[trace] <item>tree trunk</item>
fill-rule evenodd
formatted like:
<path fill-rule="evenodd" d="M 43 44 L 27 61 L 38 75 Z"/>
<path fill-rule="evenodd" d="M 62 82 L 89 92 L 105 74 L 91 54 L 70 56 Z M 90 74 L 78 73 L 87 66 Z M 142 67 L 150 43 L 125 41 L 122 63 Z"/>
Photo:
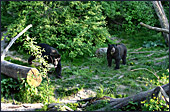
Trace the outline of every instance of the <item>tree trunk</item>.
<path fill-rule="evenodd" d="M 35 86 L 35 87 L 39 86 L 42 80 L 42 78 L 39 73 L 39 71 L 35 68 L 34 68 L 23 66 L 9 62 L 4 60 L 5 61 L 1 61 L 1 73 L 5 74 L 6 75 L 15 79 L 20 80 L 23 78 L 26 78 L 29 85 Z"/>
<path fill-rule="evenodd" d="M 32 25 L 28 25 L 27 27 L 14 38 L 10 41 L 9 45 L 5 48 L 1 56 L 1 73 L 5 74 L 6 75 L 15 79 L 20 80 L 23 78 L 26 78 L 29 85 L 37 87 L 38 86 L 39 86 L 42 80 L 42 78 L 39 73 L 39 71 L 35 68 L 28 67 L 12 63 L 4 60 L 6 53 L 8 50 L 10 48 L 17 38 L 18 38 L 31 27 L 32 27 Z"/>
<path fill-rule="evenodd" d="M 162 28 L 170 30 L 169 29 L 169 23 L 164 11 L 163 7 L 162 6 L 161 1 L 152 1 L 153 5 L 157 15 L 159 18 L 160 23 Z M 167 45 L 169 46 L 169 34 L 165 33 L 163 33 L 164 38 Z"/>

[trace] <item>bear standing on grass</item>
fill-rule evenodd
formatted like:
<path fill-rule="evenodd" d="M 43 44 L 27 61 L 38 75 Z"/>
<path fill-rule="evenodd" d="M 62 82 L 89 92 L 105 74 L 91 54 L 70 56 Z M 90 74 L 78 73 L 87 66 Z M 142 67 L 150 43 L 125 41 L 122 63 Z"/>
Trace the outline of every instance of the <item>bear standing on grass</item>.
<path fill-rule="evenodd" d="M 115 69 L 119 69 L 120 65 L 120 60 L 122 59 L 124 66 L 126 64 L 126 60 L 127 50 L 126 46 L 123 44 L 117 44 L 119 45 L 115 44 L 117 45 L 113 44 L 108 44 L 107 55 L 108 66 L 111 67 L 112 59 L 115 59 L 115 63 L 116 63 Z"/>

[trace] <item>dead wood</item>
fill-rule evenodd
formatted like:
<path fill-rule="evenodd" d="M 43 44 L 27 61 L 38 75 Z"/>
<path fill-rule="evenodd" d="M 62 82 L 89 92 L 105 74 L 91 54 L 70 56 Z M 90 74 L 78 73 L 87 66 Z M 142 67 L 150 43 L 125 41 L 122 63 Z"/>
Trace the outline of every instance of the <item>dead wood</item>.
<path fill-rule="evenodd" d="M 111 98 L 109 104 L 110 104 L 109 107 L 111 109 L 119 109 L 123 107 L 124 106 L 128 105 L 129 103 L 129 101 L 136 102 L 139 104 L 141 104 L 141 101 L 148 100 L 151 98 L 156 97 L 158 97 L 158 95 L 161 91 L 161 89 L 162 87 L 165 92 L 163 93 L 167 93 L 165 94 L 169 93 L 169 82 L 168 84 L 161 86 L 159 86 L 153 89 L 143 92 L 137 94 L 129 97 L 123 98 L 117 98 L 115 99 Z M 100 109 L 96 110 L 97 111 L 105 111 L 108 106 L 107 106 L 105 107 L 104 107 Z M 169 101 L 169 96 L 165 95 L 167 96 L 162 95 L 165 97 L 168 97 L 167 100 L 168 101 Z"/>
<path fill-rule="evenodd" d="M 9 45 L 5 48 L 1 56 L 1 73 L 2 73 L 6 75 L 15 79 L 20 80 L 24 78 L 26 78 L 29 85 L 35 86 L 35 87 L 39 86 L 42 80 L 42 78 L 39 73 L 39 71 L 35 68 L 28 67 L 12 63 L 4 60 L 6 54 L 9 49 L 13 44 L 17 38 L 18 38 L 31 27 L 32 27 L 32 25 L 28 25 L 27 27 L 14 38 L 10 41 Z"/>
<path fill-rule="evenodd" d="M 152 1 L 153 6 L 159 19 L 160 24 L 162 28 L 170 30 L 169 29 L 169 23 L 165 13 L 163 7 L 161 3 L 161 1 Z M 163 33 L 163 36 L 165 40 L 167 46 L 169 46 L 169 34 L 165 33 Z"/>
<path fill-rule="evenodd" d="M 169 35 L 169 30 L 167 29 L 155 27 L 153 27 L 149 25 L 145 24 L 142 22 L 140 22 L 140 26 L 141 25 L 149 29 L 158 31 L 168 33 Z"/>
<path fill-rule="evenodd" d="M 153 71 L 146 69 L 148 68 L 139 68 L 137 69 L 130 70 L 132 71 L 143 70 L 145 70 L 151 73 L 157 77 L 159 80 L 159 76 L 155 73 L 157 72 L 151 72 Z"/>
<path fill-rule="evenodd" d="M 133 50 L 136 51 L 137 51 L 143 48 L 144 47 L 140 47 L 140 48 Z"/>
<path fill-rule="evenodd" d="M 149 57 L 153 55 L 155 53 L 151 53 L 151 54 L 145 56 L 148 57 Z"/>
<path fill-rule="evenodd" d="M 12 39 L 8 45 L 4 50 L 1 56 L 1 60 L 4 60 L 4 58 L 6 54 L 6 53 L 13 44 L 17 38 L 18 38 L 24 33 L 31 27 L 33 26 L 31 24 L 29 25 L 21 32 L 14 38 Z"/>
<path fill-rule="evenodd" d="M 169 83 L 164 85 L 163 85 L 147 91 L 141 92 L 135 95 L 123 98 L 112 98 L 107 96 L 101 97 L 103 98 L 92 97 L 80 100 L 77 100 L 77 102 L 82 102 L 82 101 L 86 103 L 82 105 L 79 105 L 78 109 L 77 107 L 77 110 L 83 110 L 80 108 L 85 108 L 87 106 L 92 105 L 96 105 L 102 102 L 102 100 L 104 100 L 108 99 L 108 103 L 110 103 L 104 107 L 94 111 L 104 111 L 109 108 L 110 109 L 121 109 L 123 107 L 128 105 L 130 101 L 135 102 L 133 103 L 137 102 L 140 106 L 141 104 L 142 106 L 141 101 L 148 100 L 154 97 L 158 97 L 159 99 L 163 98 L 167 103 L 168 105 L 169 101 Z M 68 107 L 64 104 L 60 103 L 61 104 L 57 103 L 53 103 L 48 105 L 48 110 L 51 111 L 56 111 L 60 110 L 67 111 L 74 111 Z"/>
<path fill-rule="evenodd" d="M 42 80 L 42 78 L 39 73 L 39 71 L 35 68 L 28 67 L 12 63 L 4 60 L 5 61 L 1 61 L 1 73 L 2 73 L 8 76 L 18 80 L 23 80 L 21 79 L 26 78 L 29 85 L 32 85 L 36 87 L 39 86 Z"/>
<path fill-rule="evenodd" d="M 71 108 L 63 104 L 57 103 L 51 103 L 53 104 L 49 104 L 48 107 L 48 111 L 73 111 Z"/>
<path fill-rule="evenodd" d="M 139 54 L 144 53 L 148 53 L 157 52 L 155 51 L 143 51 L 139 52 L 128 52 L 131 54 Z"/>

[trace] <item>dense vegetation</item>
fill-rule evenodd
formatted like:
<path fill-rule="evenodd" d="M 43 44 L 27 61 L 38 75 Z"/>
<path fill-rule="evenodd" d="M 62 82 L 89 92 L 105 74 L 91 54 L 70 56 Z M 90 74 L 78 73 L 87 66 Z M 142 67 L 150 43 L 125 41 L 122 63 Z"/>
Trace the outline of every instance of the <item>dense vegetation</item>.
<path fill-rule="evenodd" d="M 100 46 L 107 41 L 107 37 L 113 36 L 117 36 L 121 31 L 127 34 L 133 33 L 143 29 L 139 24 L 141 21 L 147 24 L 154 26 L 159 26 L 159 22 L 157 21 L 157 17 L 152 6 L 151 2 L 138 2 L 134 1 L 130 2 L 112 1 L 105 2 L 105 1 L 100 2 L 94 1 L 89 1 L 83 2 L 77 1 L 69 2 L 65 1 L 65 2 L 61 1 L 45 2 L 36 2 L 32 1 L 30 2 L 26 1 L 22 2 L 15 2 L 9 1 L 11 2 L 2 2 L 2 28 L 7 28 L 9 36 L 9 38 L 13 38 L 24 28 L 31 23 L 34 27 L 32 28 L 16 41 L 16 45 L 23 45 L 23 40 L 27 35 L 30 37 L 36 37 L 36 42 L 46 43 L 58 49 L 62 52 L 64 56 L 74 58 L 74 57 L 91 56 L 93 55 L 92 51 L 96 46 Z M 22 50 L 23 50 L 21 46 L 17 46 Z M 167 11 L 167 15 L 169 15 Z"/>
<path fill-rule="evenodd" d="M 36 43 L 46 43 L 58 49 L 62 56 L 62 66 L 64 67 L 62 71 L 63 79 L 55 79 L 55 76 L 49 74 L 50 80 L 44 79 L 40 86 L 36 88 L 30 86 L 25 82 L 19 83 L 10 78 L 8 78 L 2 74 L 1 89 L 1 100 L 4 101 L 7 97 L 9 100 L 11 90 L 20 91 L 13 96 L 18 102 L 27 103 L 40 102 L 47 104 L 69 96 L 71 96 L 84 89 L 89 89 L 98 92 L 96 96 L 100 98 L 105 95 L 115 98 L 125 97 L 143 91 L 153 88 L 157 86 L 169 83 L 169 63 L 168 54 L 169 56 L 168 48 L 166 47 L 161 33 L 146 29 L 138 24 L 141 22 L 154 26 L 161 27 L 151 2 L 147 1 L 86 1 L 82 2 L 78 1 L 30 1 L 6 1 L 1 3 L 1 27 L 3 31 L 7 30 L 7 34 L 9 39 L 14 37 L 26 27 L 27 25 L 32 24 L 33 26 L 19 38 L 16 41 L 12 48 L 14 50 L 18 49 L 18 53 L 22 54 L 26 60 L 29 56 L 28 51 L 29 44 L 25 44 L 27 38 L 36 38 Z M 96 57 L 95 54 L 96 49 L 102 47 L 107 47 L 107 43 L 115 43 L 117 40 L 111 40 L 110 37 L 118 37 L 119 40 L 126 45 L 128 49 L 127 64 L 126 66 L 121 65 L 119 70 L 114 70 L 114 64 L 110 69 L 107 65 L 106 57 Z M 13 59 L 9 56 L 4 59 L 6 60 L 26 66 L 30 66 L 26 63 Z M 162 2 L 166 14 L 169 20 L 169 2 Z M 84 109 L 86 110 L 94 110 L 99 108 L 102 106 L 107 105 L 107 101 L 102 103 L 102 105 L 92 106 Z M 77 104 L 68 104 L 69 107 L 76 110 Z M 130 53 L 135 51 L 139 52 L 144 51 L 149 51 L 146 53 L 136 54 Z M 145 68 L 153 72 L 146 71 L 148 70 L 142 70 L 130 71 L 139 68 Z M 150 108 L 147 104 L 140 110 L 149 110 Z M 152 72 L 157 74 L 159 77 L 160 83 L 158 80 Z M 161 110 L 161 108 L 155 107 L 151 110 Z M 126 109 L 130 109 L 130 107 L 126 107 Z M 33 65 L 31 66 L 36 67 L 37 66 Z"/>

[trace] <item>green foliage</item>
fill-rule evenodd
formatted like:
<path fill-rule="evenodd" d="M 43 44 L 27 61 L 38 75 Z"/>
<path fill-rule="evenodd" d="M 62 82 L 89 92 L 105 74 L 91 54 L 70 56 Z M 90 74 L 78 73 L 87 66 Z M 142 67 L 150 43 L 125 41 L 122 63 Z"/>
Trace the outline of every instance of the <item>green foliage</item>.
<path fill-rule="evenodd" d="M 50 90 L 51 89 L 53 89 L 48 85 L 50 84 L 50 80 L 47 75 L 47 71 L 49 70 L 49 65 L 42 56 L 42 52 L 44 52 L 44 48 L 42 51 L 40 48 L 41 47 L 34 45 L 37 43 L 34 41 L 35 39 L 34 37 L 33 39 L 28 36 L 27 37 L 25 40 L 24 44 L 24 48 L 28 50 L 30 55 L 31 52 L 31 55 L 35 56 L 38 62 L 44 65 L 45 68 L 44 69 L 41 65 L 40 68 L 40 72 L 41 76 L 47 79 L 47 80 L 46 84 L 44 81 L 43 85 L 44 83 L 45 85 L 39 93 L 38 95 L 37 92 L 37 88 L 35 87 L 29 87 L 29 86 L 27 87 L 32 89 L 30 90 L 34 90 L 29 93 L 27 90 L 29 89 L 23 90 L 26 91 L 26 94 L 22 95 L 25 96 L 23 95 L 28 96 L 33 95 L 36 97 L 34 98 L 33 96 L 33 99 L 32 97 L 33 101 L 41 100 L 39 101 L 43 101 L 44 105 L 45 104 L 49 103 L 50 99 L 50 96 L 52 96 L 52 94 Z M 26 101 L 33 102 L 32 101 L 30 98 L 30 101 L 27 98 Z M 29 94 L 31 95 L 26 95 Z"/>
<path fill-rule="evenodd" d="M 147 48 L 151 47 L 155 47 L 159 46 L 162 47 L 166 47 L 166 45 L 164 44 L 159 40 L 155 41 L 144 41 L 143 47 Z"/>
<path fill-rule="evenodd" d="M 159 100 L 158 98 L 154 97 L 152 98 L 148 101 L 147 100 L 141 101 L 141 105 L 140 105 L 136 102 L 134 102 L 130 101 L 128 105 L 123 107 L 120 109 L 118 110 L 123 111 L 136 111 L 134 110 L 143 111 L 169 111 L 169 105 L 165 103 L 167 102 L 163 100 Z"/>
<path fill-rule="evenodd" d="M 100 46 L 104 43 L 109 42 L 110 44 L 110 40 L 106 37 L 110 36 L 108 32 L 113 35 L 120 34 L 119 30 L 120 31 L 125 32 L 126 36 L 127 34 L 138 33 L 141 28 L 146 30 L 146 28 L 140 26 L 139 24 L 141 21 L 152 26 L 158 25 L 158 20 L 151 2 L 145 1 L 130 1 L 132 2 L 124 1 L 88 1 L 84 2 L 80 1 L 55 1 L 51 2 L 47 1 L 32 1 L 30 2 L 26 1 L 16 2 L 11 1 L 7 2 L 2 2 L 2 16 L 8 18 L 6 12 L 13 18 L 13 22 L 9 19 L 12 23 L 8 27 L 8 34 L 11 36 L 8 38 L 13 38 L 23 29 L 29 24 L 33 24 L 33 27 L 26 32 L 17 40 L 15 45 L 23 45 L 23 40 L 27 35 L 32 38 L 35 37 L 37 38 L 36 42 L 46 43 L 58 49 L 62 56 L 66 58 L 70 57 L 70 58 L 86 56 L 93 56 L 93 50 L 96 46 Z M 168 13 L 168 2 L 162 2 L 165 7 L 165 12 Z M 8 23 L 7 20 L 2 18 L 3 23 Z M 19 51 L 23 50 L 22 46 L 16 46 L 19 47 Z M 2 26 L 6 27 L 7 25 Z M 152 38 L 149 39 L 153 40 Z"/>
<path fill-rule="evenodd" d="M 101 84 L 100 86 L 97 90 L 97 95 L 96 96 L 97 98 L 101 98 L 105 96 L 108 96 L 116 98 L 115 97 L 113 93 L 115 93 L 110 89 L 104 90 L 104 88 Z"/>
<path fill-rule="evenodd" d="M 152 89 L 152 88 L 157 86 L 161 86 L 165 84 L 169 83 L 169 70 L 168 68 L 165 72 L 158 76 L 158 78 L 156 79 L 148 80 L 147 78 L 147 82 L 146 85 L 152 85 L 150 89 Z"/>
<path fill-rule="evenodd" d="M 54 97 L 53 99 L 54 94 L 53 89 L 54 91 L 54 87 L 51 85 L 47 87 L 48 83 L 49 82 L 45 81 L 38 87 L 35 87 L 28 85 L 29 84 L 25 81 L 27 80 L 17 81 L 12 78 L 3 78 L 1 81 L 1 97 L 5 97 L 6 99 L 10 99 L 11 97 L 11 93 L 15 95 L 14 96 L 15 100 L 25 103 L 37 103 L 37 102 L 46 104 L 50 102 L 54 102 Z M 47 88 L 48 87 L 48 90 Z"/>
<path fill-rule="evenodd" d="M 3 79 L 1 82 L 2 87 L 1 92 L 2 93 L 7 97 L 11 91 L 9 90 L 14 90 L 18 92 L 15 94 L 15 98 L 20 101 L 26 103 L 31 103 L 40 102 L 46 104 L 54 101 L 53 96 L 54 96 L 53 89 L 54 89 L 52 85 L 50 85 L 50 79 L 48 79 L 47 74 L 47 68 L 42 68 L 40 65 L 40 73 L 42 77 L 47 78 L 47 80 L 43 81 L 39 87 L 34 87 L 29 85 L 26 81 L 27 80 L 22 80 L 22 83 L 19 83 L 19 84 L 11 78 Z M 34 38 L 32 39 L 27 36 L 26 40 L 25 38 L 24 47 L 25 49 L 29 50 L 29 55 L 30 53 L 33 55 L 37 57 L 37 61 L 47 67 L 48 67 L 48 65 L 46 61 L 42 57 L 42 52 L 45 50 L 41 50 L 40 47 L 33 45 L 37 43 L 33 41 L 35 40 Z M 24 63 L 18 60 L 15 60 L 8 56 L 8 57 L 5 58 L 5 60 L 11 61 L 11 62 L 26 66 L 28 66 L 28 63 Z"/>
<path fill-rule="evenodd" d="M 58 97 L 63 98 L 67 96 L 70 96 L 75 94 L 79 92 L 77 91 L 79 91 L 84 88 L 83 87 L 82 85 L 80 88 L 78 87 L 70 89 L 64 88 L 60 88 L 55 91 L 58 95 Z"/>
<path fill-rule="evenodd" d="M 2 79 L 1 82 L 1 95 L 7 98 L 9 98 L 12 92 L 17 91 L 19 91 L 23 86 L 17 81 L 12 78 L 5 78 L 7 79 Z"/>
<path fill-rule="evenodd" d="M 31 38 L 27 36 L 27 38 L 25 40 L 23 45 L 26 50 L 28 50 L 28 53 L 36 57 L 37 61 L 42 64 L 44 65 L 44 67 L 40 66 L 40 70 L 41 76 L 46 77 L 47 72 L 49 69 L 48 70 L 49 66 L 49 65 L 42 56 L 42 52 L 44 52 L 44 48 L 42 51 L 40 47 L 41 46 L 36 46 L 35 44 L 37 43 L 33 40 L 35 40 L 35 38 Z"/>
<path fill-rule="evenodd" d="M 144 105 L 140 108 L 142 108 L 142 111 L 169 111 L 169 105 L 165 103 L 167 102 L 163 100 L 159 100 L 158 98 L 154 97 L 152 98 L 154 99 L 150 99 L 149 101 L 145 101 L 147 100 L 140 102 Z"/>
<path fill-rule="evenodd" d="M 129 101 L 128 105 L 126 106 L 121 108 L 120 110 L 125 111 L 133 111 L 138 110 L 139 112 L 140 108 L 140 107 L 137 102 Z"/>
<path fill-rule="evenodd" d="M 154 58 L 160 58 L 169 54 L 166 52 L 168 48 L 164 48 L 159 42 L 155 41 L 163 37 L 160 33 L 144 28 L 139 25 L 140 21 L 153 26 L 158 26 L 158 20 L 154 10 L 150 2 L 146 1 L 100 1 L 86 1 L 82 2 L 78 1 L 55 1 L 51 2 L 45 1 L 24 1 L 16 2 L 12 1 L 4 2 L 3 0 L 2 14 L 3 28 L 7 28 L 8 24 L 8 34 L 10 34 L 9 38 L 13 38 L 29 24 L 33 24 L 33 26 L 19 38 L 16 41 L 16 43 L 13 49 L 17 48 L 24 53 L 25 53 L 24 49 L 34 55 L 38 54 L 41 58 L 40 49 L 34 46 L 35 36 L 37 43 L 42 42 L 46 43 L 58 49 L 61 54 L 62 52 L 62 67 L 63 65 L 62 73 L 63 77 L 62 80 L 56 79 L 51 74 L 48 80 L 44 79 L 39 87 L 35 88 L 24 83 L 25 88 L 21 88 L 20 92 L 15 95 L 15 98 L 20 101 L 29 103 L 40 102 L 47 104 L 54 101 L 54 92 L 56 92 L 57 99 L 64 98 L 74 95 L 81 89 L 89 89 L 97 93 L 97 97 L 109 96 L 119 98 L 130 96 L 141 91 L 145 91 L 159 85 L 168 83 L 169 76 L 166 70 L 169 66 L 169 62 L 166 58 L 164 65 L 155 65 L 163 60 L 157 60 Z M 127 65 L 121 65 L 119 70 L 114 70 L 114 61 L 112 67 L 108 67 L 106 57 L 99 58 L 94 56 L 95 50 L 99 47 L 105 47 L 107 43 L 112 43 L 113 41 L 106 38 L 109 35 L 108 31 L 113 35 L 122 39 L 121 42 L 127 44 L 128 52 L 133 52 L 140 48 L 145 44 L 144 41 L 148 42 L 150 47 L 140 49 L 139 51 L 154 51 L 151 56 L 147 57 L 150 53 L 132 54 L 128 53 L 127 58 Z M 131 71 L 131 69 L 146 68 L 153 71 L 158 75 L 161 82 L 151 73 L 145 70 Z M 87 108 L 89 110 L 93 110 L 98 109 L 107 105 L 107 101 L 103 101 L 101 104 Z M 8 94 L 8 89 L 2 89 L 9 86 L 1 80 L 1 93 Z M 135 103 L 131 102 L 131 106 L 127 107 L 129 110 L 135 108 L 138 110 Z M 165 0 L 164 6 L 166 6 L 165 12 L 169 14 L 169 5 Z M 74 110 L 78 107 L 77 104 L 66 104 Z M 14 63 L 18 63 L 24 65 L 25 64 L 7 57 L 6 60 L 10 60 Z M 151 41 L 158 47 L 152 47 L 155 45 L 151 45 Z M 47 106 L 44 106 L 43 110 L 47 111 Z M 43 76 L 46 77 L 46 69 Z M 68 57 L 73 58 L 69 61 Z M 12 21 L 7 18 L 11 17 Z M 44 69 L 39 68 L 42 72 Z M 9 15 L 5 15 L 7 11 Z M 56 80 L 49 80 L 54 78 Z M 98 87 L 100 83 L 102 86 Z M 26 63 L 25 66 L 29 66 Z M 10 83 L 14 83 L 11 80 Z M 145 108 L 151 108 L 146 106 Z M 38 61 L 43 63 L 43 61 Z M 16 84 L 11 84 L 12 86 Z"/>
<path fill-rule="evenodd" d="M 63 55 L 68 56 L 72 58 L 87 55 L 92 55 L 92 50 L 96 45 L 100 45 L 106 41 L 106 36 L 109 35 L 106 28 L 105 16 L 102 15 L 102 6 L 98 2 L 94 1 L 83 2 L 79 1 L 55 1 L 51 2 L 45 1 L 33 1 L 29 2 L 25 1 L 19 2 L 14 2 L 10 1 L 6 9 L 11 12 L 15 19 L 14 23 L 8 26 L 8 33 L 11 38 L 17 35 L 26 25 L 31 24 L 34 26 L 16 41 L 16 45 L 23 44 L 23 39 L 27 35 L 31 37 L 37 37 L 37 42 L 46 43 L 60 50 L 61 51 L 65 51 Z"/>
<path fill-rule="evenodd" d="M 132 2 L 126 1 L 102 1 L 102 3 L 101 3 L 103 7 L 104 12 L 107 17 L 108 24 L 110 31 L 111 34 L 114 34 L 115 31 L 124 31 L 129 34 L 136 32 L 137 33 L 139 29 L 141 29 L 142 28 L 140 24 L 138 23 L 143 22 L 152 26 L 154 26 L 158 21 L 155 19 L 152 18 L 157 18 L 155 14 L 155 12 L 152 6 L 152 3 L 147 1 L 130 1 Z"/>
<path fill-rule="evenodd" d="M 39 87 L 35 87 L 28 85 L 29 84 L 25 81 L 23 81 L 24 88 L 20 90 L 20 91 L 17 96 L 16 99 L 24 103 L 36 103 L 34 102 L 38 103 L 37 102 L 45 104 L 48 104 L 50 102 L 54 102 L 53 95 L 54 97 L 54 93 L 52 92 L 54 88 L 53 87 L 52 85 L 48 86 L 48 83 L 49 82 L 45 81 L 42 83 L 41 84 Z M 47 88 L 48 87 L 48 90 Z"/>
<path fill-rule="evenodd" d="M 10 95 L 15 92 L 14 97 L 17 100 L 24 103 L 33 103 L 38 102 L 45 103 L 43 104 L 49 103 L 48 99 L 51 102 L 54 102 L 53 95 L 54 97 L 53 89 L 54 89 L 52 85 L 47 87 L 49 87 L 49 91 L 46 87 L 47 85 L 47 81 L 46 81 L 39 86 L 38 88 L 27 85 L 29 84 L 25 81 L 27 80 L 22 80 L 22 82 L 19 82 L 11 78 L 6 78 L 1 81 L 1 96 L 7 98 L 11 98 Z"/>
<path fill-rule="evenodd" d="M 67 103 L 66 105 L 72 109 L 76 111 L 79 106 L 79 103 Z"/>
<path fill-rule="evenodd" d="M 10 2 L 6 1 L 7 2 L 1 1 L 1 31 L 5 31 L 7 28 L 7 26 L 13 22 L 13 19 L 12 14 L 11 16 L 7 10 L 7 8 L 9 3 Z"/>
<path fill-rule="evenodd" d="M 152 98 L 148 101 L 145 101 L 147 100 L 140 102 L 144 105 L 140 107 L 142 108 L 141 109 L 144 111 L 169 111 L 169 106 L 170 105 L 166 104 L 166 101 L 158 99 L 158 96 L 157 98 L 155 97 L 154 97 Z M 160 79 L 155 79 L 148 81 L 147 85 L 149 85 L 149 84 L 155 87 L 157 86 L 161 86 L 165 84 L 168 84 L 169 82 L 169 74 L 168 76 L 169 72 L 169 69 L 168 69 L 160 76 L 157 77 Z"/>
<path fill-rule="evenodd" d="M 10 61 L 10 62 L 14 63 L 25 66 L 29 66 L 29 64 L 27 63 L 25 63 L 21 61 L 14 59 L 9 56 L 8 56 L 4 58 L 6 61 Z"/>
<path fill-rule="evenodd" d="M 87 110 L 85 111 L 93 111 L 101 108 L 106 106 L 106 104 L 109 110 L 109 100 L 103 100 L 98 103 L 99 104 L 87 106 L 85 109 Z M 107 111 L 107 110 L 106 109 L 106 111 Z"/>
<path fill-rule="evenodd" d="M 151 41 L 156 43 L 157 44 L 159 45 L 156 47 L 166 48 L 163 46 L 166 46 L 161 44 L 165 44 L 165 40 L 163 38 L 162 34 L 159 32 L 158 32 L 151 30 L 147 31 L 143 30 L 142 31 L 137 33 L 133 33 L 128 35 L 127 34 L 126 32 L 119 32 L 118 38 L 119 36 L 122 40 L 123 38 L 122 43 L 131 43 L 126 47 L 134 49 L 135 47 L 136 49 L 143 46 L 144 44 L 145 46 L 144 42 L 145 42 L 147 43 Z"/>

